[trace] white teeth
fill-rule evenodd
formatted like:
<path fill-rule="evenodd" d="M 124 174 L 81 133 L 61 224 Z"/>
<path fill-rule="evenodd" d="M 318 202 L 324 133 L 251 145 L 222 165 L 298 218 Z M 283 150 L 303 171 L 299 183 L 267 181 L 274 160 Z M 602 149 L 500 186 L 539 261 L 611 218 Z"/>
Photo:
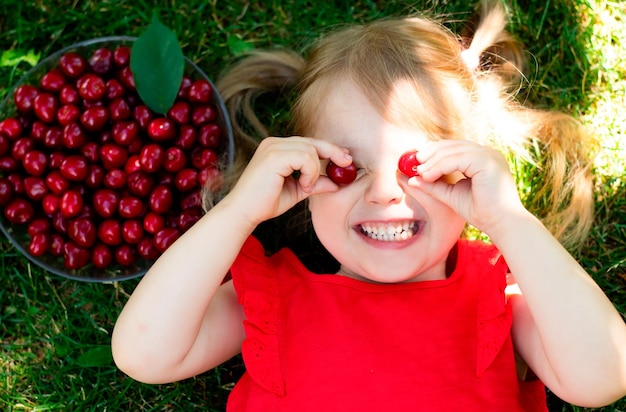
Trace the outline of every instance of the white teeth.
<path fill-rule="evenodd" d="M 391 224 L 386 224 L 382 223 L 378 224 L 372 223 L 366 223 L 361 225 L 361 232 L 370 238 L 381 241 L 395 241 L 406 240 L 415 234 L 419 226 L 415 220 Z"/>

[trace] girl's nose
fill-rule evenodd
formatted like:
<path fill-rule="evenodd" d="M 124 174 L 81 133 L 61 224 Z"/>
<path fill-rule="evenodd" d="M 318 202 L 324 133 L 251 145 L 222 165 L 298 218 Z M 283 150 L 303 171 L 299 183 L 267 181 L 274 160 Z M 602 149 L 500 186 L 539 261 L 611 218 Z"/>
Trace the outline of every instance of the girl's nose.
<path fill-rule="evenodd" d="M 365 199 L 368 203 L 375 204 L 386 204 L 397 203 L 401 201 L 404 195 L 404 191 L 400 185 L 398 175 L 395 168 L 392 167 L 372 173 L 370 184 L 365 193 Z"/>

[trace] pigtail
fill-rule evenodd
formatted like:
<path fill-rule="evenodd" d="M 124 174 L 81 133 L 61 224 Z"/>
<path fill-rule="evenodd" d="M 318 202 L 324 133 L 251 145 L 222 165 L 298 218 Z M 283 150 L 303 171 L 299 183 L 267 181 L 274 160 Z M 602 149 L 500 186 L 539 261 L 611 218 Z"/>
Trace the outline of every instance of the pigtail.
<path fill-rule="evenodd" d="M 477 91 L 476 95 L 485 117 L 489 117 L 490 130 L 486 132 L 493 145 L 499 147 L 515 161 L 520 160 L 538 169 L 539 174 L 532 177 L 533 193 L 521 191 L 527 207 L 541 218 L 546 226 L 563 245 L 569 248 L 580 246 L 589 232 L 593 218 L 593 190 L 592 157 L 595 146 L 593 141 L 581 123 L 570 115 L 560 112 L 527 108 L 515 100 L 515 92 L 521 89 L 520 81 L 523 77 L 523 56 L 520 44 L 505 31 L 506 15 L 501 3 L 482 1 L 480 13 L 469 20 L 467 26 L 461 33 L 462 59 L 475 77 Z M 500 106 L 492 104 L 496 99 L 503 102 Z"/>
<path fill-rule="evenodd" d="M 273 51 L 255 51 L 245 56 L 225 71 L 216 82 L 216 87 L 224 101 L 230 117 L 233 132 L 235 151 L 233 165 L 220 184 L 220 190 L 216 193 L 215 187 L 205 188 L 203 195 L 203 204 L 206 211 L 212 207 L 223 193 L 227 193 L 236 181 L 256 149 L 260 139 L 268 135 L 268 130 L 259 119 L 254 110 L 254 103 L 257 97 L 266 93 L 282 95 L 290 91 L 295 85 L 304 65 L 304 61 L 302 57 L 294 52 L 279 50 Z"/>

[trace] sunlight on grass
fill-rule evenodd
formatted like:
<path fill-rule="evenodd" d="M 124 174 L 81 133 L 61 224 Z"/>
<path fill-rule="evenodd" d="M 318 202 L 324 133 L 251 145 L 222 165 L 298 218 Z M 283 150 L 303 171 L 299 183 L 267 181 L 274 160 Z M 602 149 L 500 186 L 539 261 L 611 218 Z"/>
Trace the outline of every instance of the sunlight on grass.
<path fill-rule="evenodd" d="M 581 21 L 592 25 L 592 33 L 588 46 L 588 56 L 591 63 L 591 72 L 597 77 L 591 80 L 592 88 L 588 93 L 591 104 L 582 117 L 600 141 L 600 151 L 596 160 L 597 175 L 605 178 L 626 176 L 626 32 L 624 28 L 626 24 L 626 8 L 623 2 L 619 1 L 597 1 L 591 2 L 590 15 L 581 16 Z"/>

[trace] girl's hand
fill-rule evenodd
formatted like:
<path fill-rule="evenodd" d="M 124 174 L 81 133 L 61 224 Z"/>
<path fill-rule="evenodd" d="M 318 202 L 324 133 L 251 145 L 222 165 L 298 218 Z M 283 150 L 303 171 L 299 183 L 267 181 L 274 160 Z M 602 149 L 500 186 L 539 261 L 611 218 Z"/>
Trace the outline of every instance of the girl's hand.
<path fill-rule="evenodd" d="M 325 176 L 321 176 L 322 166 L 319 159 L 329 159 L 343 168 L 352 162 L 351 156 L 343 149 L 324 140 L 302 137 L 291 137 L 281 138 L 269 137 L 263 139 L 239 180 L 227 197 L 229 202 L 239 205 L 242 218 L 246 217 L 255 225 L 282 214 L 299 202 L 316 193 L 336 191 L 339 187 Z M 294 177 L 296 170 L 298 175 Z"/>
<path fill-rule="evenodd" d="M 417 168 L 419 175 L 408 180 L 408 184 L 418 188 L 451 207 L 469 223 L 488 234 L 496 230 L 503 219 L 524 209 L 518 194 L 515 182 L 509 170 L 509 166 L 503 155 L 495 149 L 464 140 L 441 140 L 430 144 L 416 153 L 420 164 Z M 465 177 L 454 184 L 444 177 L 450 175 L 459 174 L 459 172 Z"/>

